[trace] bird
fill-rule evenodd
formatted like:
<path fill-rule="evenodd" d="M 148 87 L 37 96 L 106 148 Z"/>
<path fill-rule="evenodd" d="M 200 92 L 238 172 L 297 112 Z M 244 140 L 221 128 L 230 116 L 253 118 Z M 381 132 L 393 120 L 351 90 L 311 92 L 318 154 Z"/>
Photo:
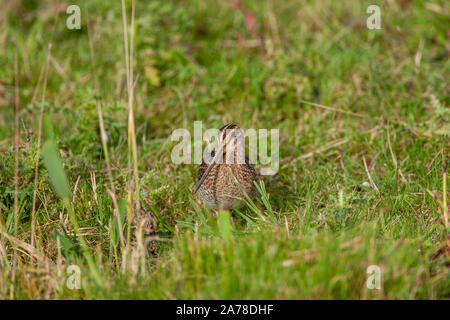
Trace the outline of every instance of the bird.
<path fill-rule="evenodd" d="M 237 125 L 232 123 L 226 124 L 220 128 L 217 138 L 218 145 L 216 150 L 214 149 L 208 153 L 206 157 L 203 157 L 202 162 L 199 166 L 197 176 L 198 181 L 194 191 L 202 203 L 211 209 L 216 211 L 221 210 L 227 210 L 227 211 L 241 207 L 246 196 L 252 198 L 258 193 L 255 184 L 260 184 L 261 180 L 260 176 L 245 154 L 245 137 L 242 129 Z"/>

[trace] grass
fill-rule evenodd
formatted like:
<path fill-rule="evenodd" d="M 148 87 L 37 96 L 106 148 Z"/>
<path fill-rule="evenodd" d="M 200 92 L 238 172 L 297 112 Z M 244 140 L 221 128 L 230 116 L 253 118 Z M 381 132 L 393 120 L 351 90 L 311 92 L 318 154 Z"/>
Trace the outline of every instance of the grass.
<path fill-rule="evenodd" d="M 444 299 L 450 297 L 447 179 L 450 113 L 448 32 L 450 8 L 446 1 L 351 1 L 244 1 L 245 11 L 238 2 L 184 1 L 136 1 L 133 20 L 132 1 L 124 1 L 127 15 L 124 20 L 121 1 L 22 1 L 8 1 L 0 16 L 0 246 L 0 298 L 5 299 L 336 299 Z M 216 214 L 201 206 L 192 191 L 196 181 L 196 165 L 175 165 L 170 161 L 172 131 L 178 128 L 192 129 L 198 119 L 208 128 L 218 128 L 230 121 L 247 128 L 280 128 L 280 168 L 276 176 L 265 178 L 264 188 L 254 203 L 229 213 Z M 380 5 L 382 30 L 366 29 L 366 7 L 371 4 Z M 81 30 L 66 29 L 67 5 L 81 6 Z M 68 265 L 80 266 L 81 289 L 72 291 L 66 286 Z M 381 289 L 367 289 L 367 268 L 373 264 L 381 268 Z M 16 106 L 15 87 L 19 98 Z"/>

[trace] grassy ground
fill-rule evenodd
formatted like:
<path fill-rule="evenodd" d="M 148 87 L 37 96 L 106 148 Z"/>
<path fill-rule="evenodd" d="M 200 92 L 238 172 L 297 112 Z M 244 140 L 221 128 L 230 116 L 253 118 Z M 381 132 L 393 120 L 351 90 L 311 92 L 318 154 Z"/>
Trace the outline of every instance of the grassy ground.
<path fill-rule="evenodd" d="M 78 1 L 7 1 L 0 15 L 0 298 L 14 299 L 65 298 L 136 298 L 191 299 L 223 298 L 348 299 L 441 299 L 450 297 L 447 177 L 449 142 L 450 7 L 447 1 L 244 1 L 247 12 L 232 1 L 136 1 L 134 28 L 126 37 L 133 44 L 133 74 L 127 78 L 121 1 Z M 186 128 L 192 132 L 194 120 L 201 120 L 206 128 L 217 128 L 230 121 L 247 128 L 280 128 L 280 169 L 277 175 L 265 178 L 265 192 L 251 205 L 219 216 L 202 207 L 192 193 L 196 180 L 196 166 L 172 164 L 170 154 L 174 143 L 167 140 L 174 128 Z M 366 7 L 377 3 L 381 9 L 381 30 L 366 29 Z M 81 9 L 81 30 L 66 29 L 67 4 L 78 4 Z M 375 264 L 381 269 L 381 289 L 369 290 L 366 285 L 367 267 Z M 71 291 L 67 286 L 69 264 L 80 266 L 81 289 Z M 130 121 L 128 91 L 138 75 L 132 101 L 133 113 Z M 100 140 L 101 125 L 108 132 L 107 155 Z M 131 1 L 127 1 L 127 25 L 131 24 Z M 41 106 L 43 118 L 40 132 Z"/>

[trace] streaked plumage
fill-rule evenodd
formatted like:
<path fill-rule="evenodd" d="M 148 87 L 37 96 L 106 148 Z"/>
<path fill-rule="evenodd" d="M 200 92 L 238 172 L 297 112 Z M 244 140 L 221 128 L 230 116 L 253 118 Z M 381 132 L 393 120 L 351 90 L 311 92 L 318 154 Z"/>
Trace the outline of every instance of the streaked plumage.
<path fill-rule="evenodd" d="M 214 210 L 230 210 L 238 207 L 243 204 L 243 200 L 246 194 L 250 197 L 256 196 L 257 191 L 254 182 L 259 183 L 260 177 L 251 163 L 249 163 L 249 159 L 245 156 L 245 163 L 238 163 L 237 144 L 237 139 L 235 136 L 240 134 L 242 131 L 237 125 L 229 124 L 221 128 L 219 134 L 219 143 L 218 152 L 222 152 L 223 159 L 223 163 L 212 162 L 208 164 L 203 160 L 198 170 L 198 183 L 196 189 L 199 199 L 210 208 Z M 232 163 L 229 164 L 225 163 L 226 155 L 227 150 L 233 150 L 235 156 Z M 216 150 L 213 150 L 210 155 L 212 159 L 216 158 Z M 203 183 L 201 180 L 210 165 L 210 170 L 204 178 Z M 217 154 L 218 158 L 221 155 Z M 232 147 L 226 148 L 231 145 Z"/>

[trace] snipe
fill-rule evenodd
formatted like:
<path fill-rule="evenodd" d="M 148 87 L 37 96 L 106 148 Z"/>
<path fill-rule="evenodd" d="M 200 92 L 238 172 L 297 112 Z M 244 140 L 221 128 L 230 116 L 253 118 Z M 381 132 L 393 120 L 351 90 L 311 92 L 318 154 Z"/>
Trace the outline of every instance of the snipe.
<path fill-rule="evenodd" d="M 242 205 L 246 194 L 251 198 L 256 195 L 257 191 L 254 182 L 260 183 L 260 176 L 255 169 L 245 154 L 245 139 L 244 134 L 241 128 L 234 124 L 225 124 L 219 131 L 218 138 L 218 150 L 212 150 L 207 156 L 207 161 L 204 156 L 202 162 L 198 170 L 198 182 L 193 193 L 198 193 L 199 199 L 210 208 L 214 210 L 230 210 L 238 207 Z"/>

